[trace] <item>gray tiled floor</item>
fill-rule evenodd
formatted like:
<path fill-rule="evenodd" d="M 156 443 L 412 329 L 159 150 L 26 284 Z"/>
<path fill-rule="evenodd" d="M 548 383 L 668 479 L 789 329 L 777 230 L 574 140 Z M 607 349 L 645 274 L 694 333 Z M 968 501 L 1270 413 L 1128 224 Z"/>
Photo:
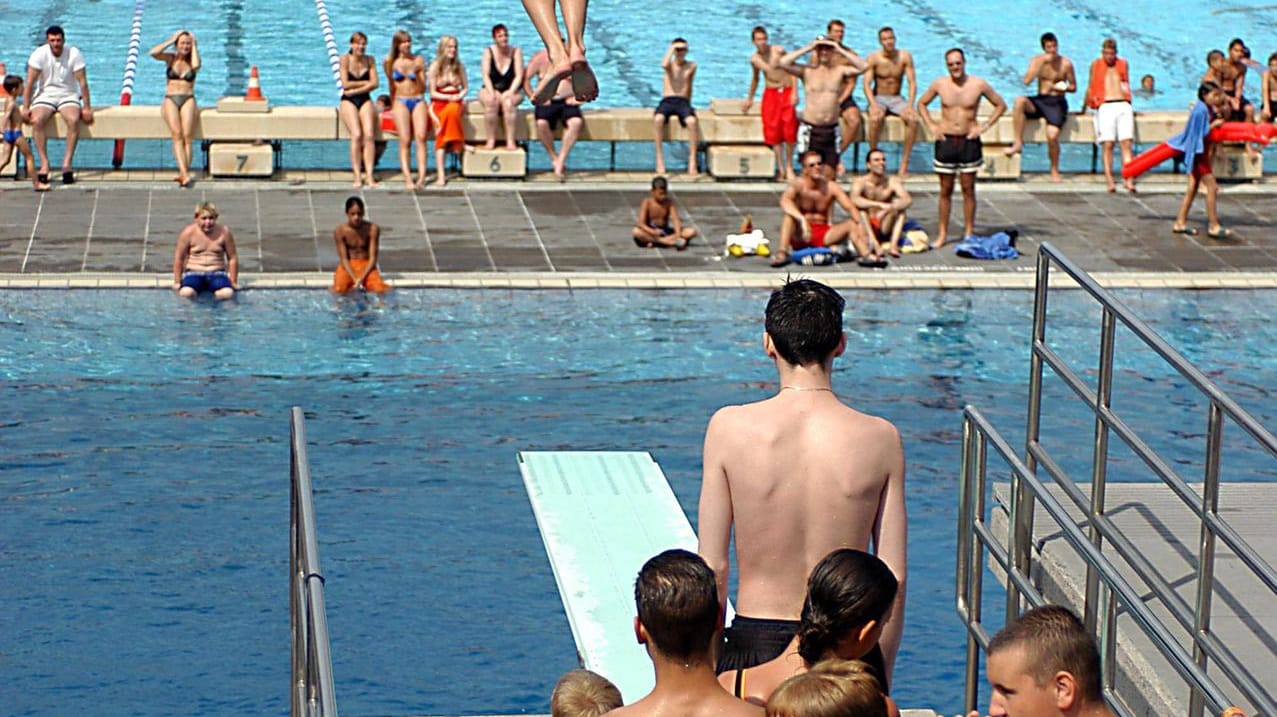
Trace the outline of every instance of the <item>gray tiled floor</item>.
<path fill-rule="evenodd" d="M 681 188 L 676 195 L 688 220 L 706 236 L 684 252 L 637 248 L 627 237 L 644 190 L 633 186 L 596 183 L 549 186 L 471 184 L 414 194 L 396 190 L 364 191 L 370 214 L 383 228 L 381 264 L 389 272 L 769 272 L 764 259 L 722 259 L 723 235 L 737 230 L 746 212 L 774 238 L 780 215 L 776 187 L 703 183 Z M 332 186 L 226 185 L 206 184 L 190 192 L 167 186 L 98 183 L 78 185 L 39 195 L 19 187 L 0 189 L 0 273 L 163 272 L 169 269 L 174 237 L 188 221 L 196 201 L 213 200 L 236 235 L 243 271 L 257 273 L 330 271 L 336 263 L 330 228 L 343 219 L 342 206 L 350 191 Z M 974 262 L 958 258 L 949 250 L 905 257 L 893 263 L 892 270 L 976 269 L 996 272 L 1032 269 L 1035 246 L 1050 240 L 1090 271 L 1229 272 L 1277 269 L 1277 193 L 1266 187 L 1229 187 L 1220 199 L 1220 214 L 1237 235 L 1228 241 L 1173 235 L 1168 229 L 1181 197 L 1174 184 L 1133 195 L 1103 193 L 1091 185 L 1052 187 L 989 183 L 979 188 L 978 230 L 1019 229 L 1022 258 L 1006 262 Z M 910 183 L 916 201 L 911 214 L 933 230 L 936 220 L 936 190 L 928 181 Z M 830 272 L 868 272 L 853 264 L 824 268 Z M 961 197 L 955 198 L 954 217 L 960 217 Z M 1193 218 L 1202 226 L 1200 199 Z"/>

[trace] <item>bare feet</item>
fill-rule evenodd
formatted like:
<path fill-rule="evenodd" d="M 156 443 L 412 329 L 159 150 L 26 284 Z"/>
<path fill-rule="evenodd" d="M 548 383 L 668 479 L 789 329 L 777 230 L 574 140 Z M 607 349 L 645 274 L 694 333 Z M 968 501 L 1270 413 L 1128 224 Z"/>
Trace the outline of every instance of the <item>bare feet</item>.
<path fill-rule="evenodd" d="M 908 178 L 909 176 L 908 170 L 902 167 L 898 172 L 897 175 L 899 179 L 904 180 Z"/>
<path fill-rule="evenodd" d="M 847 174 L 847 170 L 845 164 L 840 160 L 836 167 L 836 177 L 841 178 Z"/>
<path fill-rule="evenodd" d="M 938 250 L 944 246 L 947 242 L 947 237 L 940 235 L 933 241 L 931 245 L 932 249 Z"/>
<path fill-rule="evenodd" d="M 655 174 L 660 175 L 664 175 L 666 170 L 663 161 L 658 161 L 655 166 Z"/>
<path fill-rule="evenodd" d="M 552 72 L 542 77 L 540 83 L 532 96 L 532 105 L 544 105 L 553 100 L 560 82 L 573 74 L 572 63 L 565 58 L 561 61 L 555 62 L 552 57 Z"/>
<path fill-rule="evenodd" d="M 699 175 L 699 169 L 695 166 L 690 166 L 687 172 L 688 176 L 694 177 Z"/>
<path fill-rule="evenodd" d="M 404 183 L 405 189 L 411 191 L 416 189 L 416 185 L 411 178 L 405 178 Z"/>
<path fill-rule="evenodd" d="M 486 150 L 491 150 L 495 149 L 496 142 L 495 137 L 491 137 L 484 143 L 483 148 Z"/>
<path fill-rule="evenodd" d="M 50 190 L 51 186 L 48 182 L 42 182 L 37 180 L 33 180 L 33 185 L 34 191 L 39 192 L 44 192 Z"/>
<path fill-rule="evenodd" d="M 1108 180 L 1106 184 L 1106 188 L 1108 193 L 1114 193 L 1116 190 L 1116 185 L 1114 181 Z"/>
<path fill-rule="evenodd" d="M 1050 173 L 1051 181 L 1057 183 L 1062 182 L 1062 177 L 1058 169 L 1052 169 Z"/>
<path fill-rule="evenodd" d="M 571 48 L 571 80 L 575 99 L 579 102 L 586 103 L 597 99 L 599 92 L 597 79 L 585 58 L 583 49 L 578 48 Z"/>
<path fill-rule="evenodd" d="M 508 151 L 516 151 L 518 148 L 516 143 L 512 140 L 506 143 L 505 148 Z"/>
<path fill-rule="evenodd" d="M 1008 157 L 1012 157 L 1021 152 L 1022 148 L 1022 144 L 1020 142 L 1016 142 L 1011 145 L 1004 151 L 1004 155 Z"/>
<path fill-rule="evenodd" d="M 561 182 L 565 181 L 565 168 L 562 159 L 556 157 L 553 161 L 552 164 L 555 176 Z"/>
<path fill-rule="evenodd" d="M 1134 194 L 1138 193 L 1134 181 L 1130 179 L 1124 180 L 1124 185 L 1126 189 L 1129 193 Z"/>
<path fill-rule="evenodd" d="M 442 187 L 446 185 L 446 178 L 443 174 L 437 175 L 434 185 L 438 187 Z"/>
<path fill-rule="evenodd" d="M 354 178 L 352 185 L 355 188 L 359 188 L 364 185 L 361 179 L 357 174 Z"/>

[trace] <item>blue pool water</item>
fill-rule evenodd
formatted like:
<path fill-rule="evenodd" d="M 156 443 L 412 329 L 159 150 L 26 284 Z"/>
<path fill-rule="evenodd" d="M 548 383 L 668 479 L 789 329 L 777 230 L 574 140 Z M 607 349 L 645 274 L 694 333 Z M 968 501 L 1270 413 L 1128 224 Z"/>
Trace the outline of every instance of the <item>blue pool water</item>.
<path fill-rule="evenodd" d="M 286 714 L 288 675 L 287 532 L 287 408 L 306 408 L 339 703 L 347 715 L 545 713 L 552 682 L 574 664 L 574 645 L 513 459 L 520 449 L 643 449 L 659 460 L 684 508 L 694 521 L 703 428 L 715 407 L 767 396 L 774 373 L 759 349 L 764 292 L 530 292 L 402 291 L 372 306 L 301 290 L 250 292 L 231 304 L 190 303 L 159 291 L 0 291 L 0 507 L 0 632 L 7 714 Z M 961 407 L 974 402 L 1021 443 L 1031 296 L 1028 292 L 849 292 L 848 350 L 834 383 L 843 398 L 900 425 L 908 456 L 911 571 L 906 636 L 893 690 L 901 704 L 955 712 L 960 703 L 963 636 L 951 604 Z M 1275 292 L 1162 292 L 1124 292 L 1125 300 L 1269 427 L 1277 426 Z M 1145 353 L 1123 353 L 1114 402 L 1189 477 L 1200 475 L 1204 408 Z M 1094 363 L 1096 315 L 1075 291 L 1054 295 L 1052 343 L 1081 366 Z M 1049 386 L 1046 394 L 1051 435 L 1087 446 L 1092 423 Z M 1277 480 L 1273 466 L 1229 441 L 1223 474 L 1237 480 Z M 1138 463 L 1124 462 L 1109 476 L 1142 480 Z M 1090 457 L 1076 454 L 1065 465 L 1082 471 Z"/>
<path fill-rule="evenodd" d="M 876 28 L 894 25 L 902 47 L 914 51 L 921 85 L 944 73 L 942 51 L 956 45 L 966 49 L 969 71 L 988 78 L 1008 100 L 1026 91 L 1020 80 L 1030 58 L 1039 52 L 1038 36 L 1049 29 L 1061 37 L 1061 51 L 1078 63 L 1080 86 L 1104 36 L 1115 36 L 1135 78 L 1154 73 L 1161 93 L 1137 102 L 1137 109 L 1184 109 L 1192 102 L 1207 51 L 1241 34 L 1261 62 L 1277 47 L 1277 22 L 1263 0 L 1216 3 L 1146 0 L 1115 3 L 1090 0 L 960 3 L 919 0 L 832 6 L 803 0 L 652 3 L 594 0 L 589 4 L 588 47 L 598 69 L 603 92 L 597 106 L 655 106 L 661 94 L 660 60 L 671 38 L 681 35 L 691 41 L 691 58 L 700 62 L 695 89 L 695 104 L 705 106 L 712 97 L 742 97 L 748 86 L 749 31 L 757 23 L 772 28 L 773 41 L 796 48 L 822 31 L 833 14 L 848 23 L 847 43 L 863 53 L 877 48 Z M 158 105 L 163 95 L 163 65 L 146 57 L 146 50 L 181 26 L 197 33 L 204 66 L 195 92 L 202 106 L 224 95 L 243 95 L 249 65 L 259 65 L 264 92 L 274 103 L 319 105 L 335 103 L 337 94 L 315 3 L 305 1 L 229 0 L 201 3 L 150 0 L 143 11 L 141 57 L 134 102 Z M 513 42 L 531 51 L 540 42 L 518 3 L 509 0 L 439 3 L 411 0 L 376 2 L 327 0 L 327 8 L 339 52 L 347 51 L 349 34 L 358 28 L 370 36 L 369 53 L 384 57 L 395 28 L 409 29 L 416 49 L 432 57 L 439 35 L 456 34 L 472 83 L 478 83 L 479 58 L 491 25 L 499 21 L 511 27 Z M 119 97 L 135 3 L 122 0 L 89 3 L 61 0 L 0 0 L 14 42 L 0 50 L 0 60 L 19 73 L 31 48 L 43 42 L 43 29 L 52 22 L 65 25 L 69 41 L 84 51 L 97 104 L 112 104 Z M 290 151 L 291 166 L 346 166 L 347 159 L 342 146 L 318 152 L 314 147 Z M 128 153 L 130 166 L 172 165 L 167 143 L 139 142 Z M 87 146 L 89 164 L 105 164 L 110 149 Z M 650 167 L 648 152 L 620 157 L 623 165 Z M 606 166 L 605 150 L 577 158 Z M 1247 77 L 1252 97 L 1258 90 L 1258 76 Z M 1075 107 L 1083 104 L 1080 93 L 1071 99 Z M 1027 159 L 1032 164 L 1039 159 L 1035 150 Z"/>

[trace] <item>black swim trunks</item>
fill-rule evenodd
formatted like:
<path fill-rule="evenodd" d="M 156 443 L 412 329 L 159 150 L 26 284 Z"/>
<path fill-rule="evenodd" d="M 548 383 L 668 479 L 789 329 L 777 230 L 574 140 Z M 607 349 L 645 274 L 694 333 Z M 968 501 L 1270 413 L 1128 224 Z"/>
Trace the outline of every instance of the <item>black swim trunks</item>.
<path fill-rule="evenodd" d="M 982 144 L 980 139 L 971 139 L 962 135 L 944 135 L 935 141 L 935 152 L 933 164 L 934 171 L 939 174 L 976 173 L 983 165 Z"/>
<path fill-rule="evenodd" d="M 547 104 L 536 106 L 534 110 L 535 119 L 548 121 L 551 132 L 561 124 L 566 125 L 568 120 L 572 118 L 581 118 L 582 114 L 579 106 L 574 104 L 568 104 L 565 99 L 556 99 Z"/>
<path fill-rule="evenodd" d="M 686 127 L 686 121 L 688 117 L 693 117 L 696 113 L 690 102 L 687 98 L 679 96 L 667 96 L 662 99 L 653 113 L 663 115 L 667 122 L 671 115 L 677 115 L 681 126 Z"/>
<path fill-rule="evenodd" d="M 1245 121 L 1245 109 L 1252 106 L 1252 104 L 1248 99 L 1243 96 L 1240 100 L 1238 110 L 1229 110 L 1227 121 Z"/>
<path fill-rule="evenodd" d="M 1029 98 L 1030 106 L 1025 115 L 1028 119 L 1044 118 L 1047 124 L 1059 128 L 1063 126 L 1067 118 L 1068 110 L 1067 100 L 1064 96 L 1040 95 Z"/>
<path fill-rule="evenodd" d="M 800 156 L 807 151 L 815 151 L 820 154 L 825 165 L 832 167 L 836 167 L 839 161 L 838 149 L 840 136 L 840 125 L 836 123 L 825 125 L 814 125 L 800 120 L 796 148 L 796 156 Z"/>
<path fill-rule="evenodd" d="M 855 107 L 859 109 L 853 93 L 848 95 L 845 99 L 841 101 L 839 107 L 840 113 L 850 108 Z"/>
<path fill-rule="evenodd" d="M 769 661 L 781 655 L 792 639 L 799 625 L 798 621 L 789 620 L 753 618 L 736 615 L 731 626 L 724 629 L 723 636 L 724 641 L 720 646 L 716 673 L 747 669 Z M 884 694 L 889 694 L 889 684 L 885 676 L 885 658 L 879 645 L 875 645 L 862 659 L 878 679 Z"/>

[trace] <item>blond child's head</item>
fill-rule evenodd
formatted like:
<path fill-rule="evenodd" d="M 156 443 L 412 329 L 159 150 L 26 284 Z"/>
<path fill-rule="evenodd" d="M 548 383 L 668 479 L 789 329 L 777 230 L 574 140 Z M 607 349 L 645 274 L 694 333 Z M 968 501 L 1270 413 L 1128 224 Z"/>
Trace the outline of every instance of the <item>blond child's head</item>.
<path fill-rule="evenodd" d="M 819 662 L 806 672 L 787 679 L 774 690 L 766 704 L 766 717 L 887 717 L 888 711 L 886 700 L 878 681 L 861 661 L 842 660 L 834 658 Z"/>
<path fill-rule="evenodd" d="M 597 673 L 584 669 L 575 669 L 564 674 L 557 683 L 551 695 L 551 717 L 599 717 L 623 704 L 621 695 L 617 687 L 607 679 Z"/>

